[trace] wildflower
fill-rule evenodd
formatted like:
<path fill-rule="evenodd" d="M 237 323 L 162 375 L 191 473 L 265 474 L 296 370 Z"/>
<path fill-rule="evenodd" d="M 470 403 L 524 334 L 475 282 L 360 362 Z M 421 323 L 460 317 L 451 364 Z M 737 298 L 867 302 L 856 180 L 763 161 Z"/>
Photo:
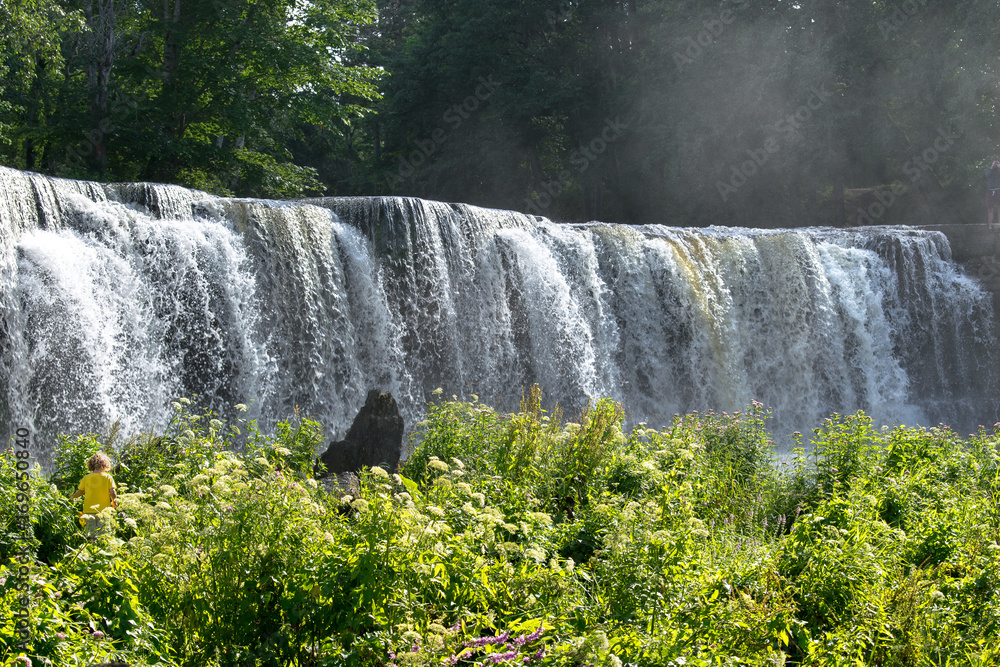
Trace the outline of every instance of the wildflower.
<path fill-rule="evenodd" d="M 56 638 L 60 640 L 65 640 L 67 636 L 66 633 L 58 632 L 56 633 L 55 634 Z"/>
<path fill-rule="evenodd" d="M 20 661 L 26 667 L 32 667 L 32 662 L 29 657 L 23 656 L 19 656 L 15 658 L 15 662 Z"/>
<path fill-rule="evenodd" d="M 382 468 L 378 466 L 375 466 L 370 469 L 372 474 L 377 477 L 385 479 L 388 479 L 389 477 L 388 473 Z"/>
<path fill-rule="evenodd" d="M 508 661 L 514 658 L 518 655 L 516 651 L 511 650 L 507 652 L 498 654 L 489 655 L 484 658 L 484 662 L 497 663 L 501 662 Z"/>
<path fill-rule="evenodd" d="M 481 493 L 478 492 L 471 494 L 471 498 L 477 501 L 481 507 L 485 506 L 485 496 Z"/>
<path fill-rule="evenodd" d="M 286 457 L 291 455 L 291 451 L 284 447 L 279 446 L 274 449 L 275 453 L 281 456 Z"/>
<path fill-rule="evenodd" d="M 532 547 L 528 547 L 524 552 L 525 557 L 529 558 L 539 563 L 545 560 L 545 554 L 541 551 Z"/>
<path fill-rule="evenodd" d="M 514 639 L 514 644 L 519 647 L 523 646 L 524 644 L 532 642 L 540 638 L 543 633 L 543 624 L 540 622 L 538 630 L 533 633 L 521 636 Z"/>
<path fill-rule="evenodd" d="M 510 632 L 506 630 L 503 634 L 495 636 L 483 637 L 464 642 L 464 646 L 470 648 L 477 648 L 485 646 L 489 644 L 496 645 L 501 645 L 506 643 L 510 636 Z"/>
<path fill-rule="evenodd" d="M 426 506 L 426 511 L 433 516 L 441 518 L 445 516 L 445 512 L 442 508 L 432 505 Z"/>
<path fill-rule="evenodd" d="M 365 513 L 369 511 L 369 505 L 367 501 L 363 499 L 357 499 L 351 503 L 351 506 L 357 511 L 361 513 Z"/>
<path fill-rule="evenodd" d="M 448 472 L 450 468 L 447 463 L 441 461 L 435 457 L 433 457 L 427 462 L 427 467 L 431 469 L 436 470 L 443 472 Z"/>
<path fill-rule="evenodd" d="M 95 639 L 100 640 L 104 638 L 106 636 L 104 632 L 97 630 L 92 633 L 92 635 Z"/>

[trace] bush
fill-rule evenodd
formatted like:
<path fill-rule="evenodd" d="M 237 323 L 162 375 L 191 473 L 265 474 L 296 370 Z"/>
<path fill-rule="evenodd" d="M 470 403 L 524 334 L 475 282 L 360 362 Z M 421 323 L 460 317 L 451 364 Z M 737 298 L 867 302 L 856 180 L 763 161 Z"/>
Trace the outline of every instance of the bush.
<path fill-rule="evenodd" d="M 255 425 L 228 424 L 179 400 L 164 432 L 123 438 L 116 434 L 62 437 L 54 473 L 32 478 L 31 561 L 27 570 L 9 558 L 0 571 L 0 641 L 11 654 L 23 571 L 28 573 L 33 628 L 28 654 L 36 664 L 81 664 L 122 659 L 135 665 L 475 665 L 510 664 L 573 667 L 588 665 L 986 665 L 1000 653 L 1000 600 L 995 596 L 1000 568 L 997 433 L 984 431 L 964 441 L 946 429 L 874 428 L 866 415 L 833 416 L 815 431 L 815 450 L 776 462 L 765 427 L 768 413 L 755 403 L 742 412 L 683 415 L 661 431 L 641 425 L 624 433 L 621 407 L 609 400 L 597 401 L 572 420 L 542 410 L 540 389 L 533 387 L 515 414 L 500 414 L 474 400 L 436 402 L 416 430 L 409 459 L 398 476 L 377 468 L 362 472 L 357 496 L 330 497 L 310 477 L 322 426 L 298 415 L 265 433 Z M 122 489 L 118 511 L 107 510 L 111 533 L 86 543 L 53 479 L 77 480 L 83 460 L 98 446 L 114 454 Z M 6 555 L 14 554 L 16 520 L 10 493 L 0 495 Z M 10 454 L 0 456 L 0 483 L 14 488 Z"/>

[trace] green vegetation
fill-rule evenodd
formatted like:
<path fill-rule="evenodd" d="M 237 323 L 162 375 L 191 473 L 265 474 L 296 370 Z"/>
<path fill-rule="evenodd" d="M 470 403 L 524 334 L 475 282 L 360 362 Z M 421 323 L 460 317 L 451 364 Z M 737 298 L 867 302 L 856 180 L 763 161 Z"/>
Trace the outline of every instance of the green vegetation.
<path fill-rule="evenodd" d="M 375 19 L 375 0 L 156 0 L 16 0 L 0 3 L 0 161 L 9 166 L 65 177 L 112 181 L 144 180 L 180 184 L 221 194 L 293 198 L 322 190 L 314 169 L 294 158 L 289 147 L 303 135 L 304 128 L 347 127 L 378 94 L 374 83 L 380 72 L 357 62 L 360 30 Z"/>
<path fill-rule="evenodd" d="M 33 532 L 27 569 L 31 664 L 86 665 L 119 659 L 133 665 L 544 665 L 548 666 L 811 665 L 990 665 L 999 660 L 1000 474 L 996 431 L 961 438 L 945 428 L 876 428 L 864 414 L 831 417 L 814 431 L 814 451 L 780 462 L 772 457 L 763 407 L 754 403 L 745 412 L 680 415 L 660 431 L 641 425 L 625 433 L 620 405 L 602 399 L 571 419 L 543 410 L 538 388 L 530 390 L 516 414 L 502 414 L 480 403 L 442 400 L 415 429 L 415 447 L 398 475 L 376 468 L 363 472 L 357 496 L 329 494 L 312 479 L 313 451 L 323 441 L 319 424 L 295 417 L 266 437 L 254 425 L 226 424 L 177 402 L 175 418 L 160 435 L 63 437 L 51 476 L 34 473 L 30 488 Z M 19 607 L 14 456 L 0 456 L 0 634 L 2 666 L 22 665 L 12 650 L 14 619 Z M 106 510 L 114 533 L 86 543 L 67 498 L 87 456 L 100 447 L 112 455 L 121 492 L 118 510 Z"/>
<path fill-rule="evenodd" d="M 925 0 L 672 1 L 482 0 L 8 0 L 0 3 L 0 164 L 60 176 L 101 180 L 156 180 L 237 196 L 408 195 L 525 211 L 557 219 L 701 226 L 713 224 L 790 227 L 858 222 L 910 224 L 983 221 L 984 168 L 999 154 L 997 4 L 991 0 L 936 3 Z"/>

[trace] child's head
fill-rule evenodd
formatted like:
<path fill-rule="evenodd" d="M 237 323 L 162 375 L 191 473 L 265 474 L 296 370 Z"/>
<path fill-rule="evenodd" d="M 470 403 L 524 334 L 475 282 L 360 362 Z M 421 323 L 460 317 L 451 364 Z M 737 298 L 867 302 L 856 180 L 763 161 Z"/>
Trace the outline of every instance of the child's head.
<path fill-rule="evenodd" d="M 87 465 L 90 472 L 97 473 L 104 472 L 110 469 L 111 465 L 111 462 L 107 455 L 103 452 L 97 452 L 89 459 Z"/>

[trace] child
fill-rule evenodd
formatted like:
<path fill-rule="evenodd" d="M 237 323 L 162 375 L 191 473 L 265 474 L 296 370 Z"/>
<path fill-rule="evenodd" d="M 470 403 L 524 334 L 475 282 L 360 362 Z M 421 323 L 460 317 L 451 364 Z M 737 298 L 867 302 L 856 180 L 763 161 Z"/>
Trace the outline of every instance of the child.
<path fill-rule="evenodd" d="M 84 495 L 84 506 L 80 522 L 87 528 L 87 538 L 93 538 L 103 530 L 102 522 L 98 515 L 102 510 L 110 505 L 115 506 L 116 493 L 114 480 L 108 472 L 111 466 L 110 460 L 104 452 L 97 452 L 88 461 L 87 465 L 90 472 L 81 481 L 77 490 L 70 498 L 74 499 Z"/>

